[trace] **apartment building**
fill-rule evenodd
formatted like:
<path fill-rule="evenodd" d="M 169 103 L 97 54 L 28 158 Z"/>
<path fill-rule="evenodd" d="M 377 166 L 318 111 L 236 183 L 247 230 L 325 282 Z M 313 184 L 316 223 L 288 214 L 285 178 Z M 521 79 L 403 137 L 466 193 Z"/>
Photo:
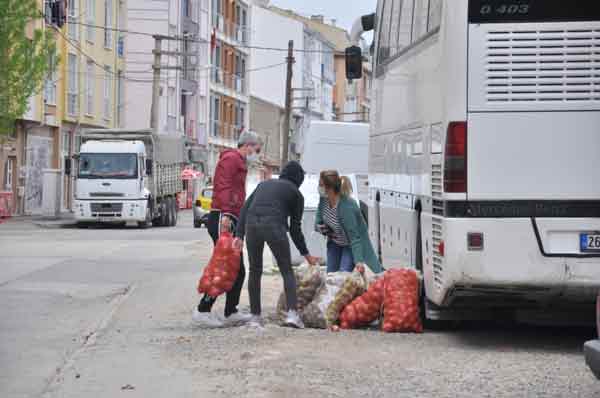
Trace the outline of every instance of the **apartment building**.
<path fill-rule="evenodd" d="M 66 30 L 67 38 L 64 42 L 62 61 L 60 69 L 61 79 L 64 83 L 64 111 L 61 129 L 60 161 L 63 174 L 63 209 L 69 209 L 71 205 L 73 186 L 72 179 L 64 175 L 65 160 L 78 152 L 80 144 L 79 136 L 82 130 L 90 128 L 115 128 L 121 126 L 123 115 L 123 100 L 125 76 L 125 35 L 118 31 L 126 29 L 126 0 L 68 0 L 68 21 Z"/>
<path fill-rule="evenodd" d="M 252 77 L 250 84 L 251 107 L 250 112 L 250 129 L 257 132 L 262 138 L 264 142 L 263 153 L 263 166 L 269 171 L 275 173 L 279 170 L 281 162 L 281 139 L 284 127 L 287 64 L 285 64 L 287 53 L 279 51 L 267 51 L 253 48 L 251 62 Z M 296 48 L 302 48 L 304 39 L 304 23 L 287 17 L 271 10 L 266 6 L 257 4 L 252 6 L 252 16 L 253 44 L 258 47 L 287 48 L 289 40 L 293 40 Z M 303 80 L 304 52 L 294 52 L 295 62 L 292 67 L 293 73 L 292 88 L 303 88 Z M 294 105 L 293 117 L 291 127 L 293 136 L 301 123 L 305 101 L 298 100 Z M 310 93 L 303 91 L 298 91 L 293 95 L 298 98 L 306 94 L 310 97 Z"/>
<path fill-rule="evenodd" d="M 304 132 L 309 128 L 312 120 L 330 120 L 334 119 L 333 92 L 335 81 L 334 54 L 335 44 L 313 27 L 316 23 L 309 17 L 302 16 L 291 10 L 286 10 L 270 5 L 268 1 L 263 0 L 253 7 L 253 31 L 256 32 L 252 44 L 257 47 L 286 48 L 289 40 L 293 40 L 295 49 L 293 71 L 293 114 L 290 130 L 290 158 L 294 158 L 302 152 Z M 279 143 L 282 133 L 283 123 L 279 129 L 273 118 L 281 117 L 285 101 L 286 68 L 271 68 L 252 73 L 252 101 L 258 105 L 252 108 L 252 129 L 260 133 L 271 146 L 267 149 L 267 159 L 270 166 L 278 165 L 280 157 L 274 143 Z M 254 49 L 252 59 L 252 70 L 285 61 L 287 53 Z"/>
<path fill-rule="evenodd" d="M 247 72 L 250 59 L 251 23 L 251 13 L 250 2 L 245 0 L 211 0 L 206 4 L 208 15 L 208 32 L 209 38 L 207 47 L 210 55 L 206 83 L 209 100 L 206 108 L 208 140 L 209 171 L 212 175 L 220 153 L 224 148 L 235 148 L 240 133 L 249 126 L 249 76 Z"/>
<path fill-rule="evenodd" d="M 61 171 L 60 201 L 62 210 L 69 209 L 72 202 L 73 188 L 72 179 L 66 175 L 65 168 L 67 161 L 77 150 L 77 136 L 83 128 L 109 128 L 118 125 L 122 82 L 123 62 L 120 50 L 124 40 L 111 29 L 119 27 L 124 21 L 122 15 L 126 0 L 39 0 L 38 5 L 45 17 L 31 22 L 30 33 L 36 28 L 53 30 L 56 40 L 57 54 L 48 62 L 58 65 L 47 77 L 41 89 L 30 98 L 28 110 L 16 124 L 14 134 L 0 153 L 0 174 L 2 186 L 0 190 L 11 195 L 10 207 L 14 214 L 41 214 L 42 208 L 44 169 L 56 169 Z"/>

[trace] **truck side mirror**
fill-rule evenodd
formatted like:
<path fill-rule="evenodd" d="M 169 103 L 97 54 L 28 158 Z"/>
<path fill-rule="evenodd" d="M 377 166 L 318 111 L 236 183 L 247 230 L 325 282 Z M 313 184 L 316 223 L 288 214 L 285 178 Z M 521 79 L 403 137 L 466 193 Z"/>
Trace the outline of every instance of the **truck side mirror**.
<path fill-rule="evenodd" d="M 363 64 L 362 49 L 357 46 L 353 46 L 346 48 L 345 53 L 346 72 L 346 76 L 348 80 L 354 80 L 362 78 L 363 68 Z"/>
<path fill-rule="evenodd" d="M 152 176 L 153 170 L 153 163 L 151 159 L 146 159 L 146 165 L 145 163 L 146 172 L 147 176 Z"/>
<path fill-rule="evenodd" d="M 65 157 L 64 160 L 64 172 L 66 176 L 71 176 L 72 168 L 72 162 L 71 158 Z"/>

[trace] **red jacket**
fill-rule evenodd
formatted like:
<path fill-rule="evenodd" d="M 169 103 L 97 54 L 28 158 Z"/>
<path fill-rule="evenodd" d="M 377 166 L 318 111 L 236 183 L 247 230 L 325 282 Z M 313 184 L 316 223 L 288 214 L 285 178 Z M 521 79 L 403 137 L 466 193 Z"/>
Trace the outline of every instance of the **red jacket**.
<path fill-rule="evenodd" d="M 213 181 L 213 189 L 212 208 L 238 217 L 243 206 L 246 198 L 245 186 L 248 169 L 244 157 L 240 154 L 238 150 L 229 149 L 223 151 L 217 164 Z"/>

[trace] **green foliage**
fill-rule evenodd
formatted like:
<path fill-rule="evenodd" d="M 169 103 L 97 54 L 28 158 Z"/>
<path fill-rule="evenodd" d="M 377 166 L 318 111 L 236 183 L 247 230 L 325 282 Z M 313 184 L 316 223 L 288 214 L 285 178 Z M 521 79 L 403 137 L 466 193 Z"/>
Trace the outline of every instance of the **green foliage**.
<path fill-rule="evenodd" d="M 56 46 L 51 26 L 44 29 L 33 29 L 36 23 L 42 20 L 43 16 L 39 8 L 37 0 L 0 0 L 0 136 L 9 134 L 14 128 L 14 122 L 27 111 L 28 101 L 31 96 L 40 92 L 49 72 L 56 67 L 57 57 L 53 56 L 56 52 Z"/>

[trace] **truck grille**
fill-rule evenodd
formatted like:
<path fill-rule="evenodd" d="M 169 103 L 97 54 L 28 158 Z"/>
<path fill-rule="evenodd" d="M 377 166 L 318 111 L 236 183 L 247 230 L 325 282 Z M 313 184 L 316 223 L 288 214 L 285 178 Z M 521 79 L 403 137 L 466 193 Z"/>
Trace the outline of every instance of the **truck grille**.
<path fill-rule="evenodd" d="M 486 92 L 486 103 L 528 103 L 532 102 L 557 103 L 578 102 L 600 104 L 600 28 L 593 29 L 553 30 L 555 29 L 513 31 L 505 30 L 488 30 L 486 38 L 485 62 Z"/>
<path fill-rule="evenodd" d="M 91 213 L 97 213 L 103 215 L 108 213 L 113 214 L 122 213 L 123 203 L 91 203 Z"/>

